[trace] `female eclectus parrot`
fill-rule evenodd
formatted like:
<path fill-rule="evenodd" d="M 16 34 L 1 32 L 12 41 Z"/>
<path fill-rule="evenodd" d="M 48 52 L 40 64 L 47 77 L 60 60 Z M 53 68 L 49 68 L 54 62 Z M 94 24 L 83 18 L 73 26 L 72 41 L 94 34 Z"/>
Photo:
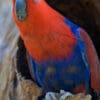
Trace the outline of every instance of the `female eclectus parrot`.
<path fill-rule="evenodd" d="M 79 92 L 88 90 L 90 87 L 94 89 L 97 93 L 100 93 L 100 77 L 99 79 L 100 71 L 100 63 L 95 50 L 93 44 L 91 40 L 85 31 L 77 25 L 73 23 L 69 20 L 50 7 L 46 2 L 45 0 L 12 0 L 13 4 L 13 16 L 16 23 L 20 32 L 21 38 L 23 39 L 25 46 L 27 50 L 28 56 L 29 68 L 33 79 L 42 89 L 44 94 L 45 93 L 49 91 L 57 91 L 61 89 L 73 92 Z"/>

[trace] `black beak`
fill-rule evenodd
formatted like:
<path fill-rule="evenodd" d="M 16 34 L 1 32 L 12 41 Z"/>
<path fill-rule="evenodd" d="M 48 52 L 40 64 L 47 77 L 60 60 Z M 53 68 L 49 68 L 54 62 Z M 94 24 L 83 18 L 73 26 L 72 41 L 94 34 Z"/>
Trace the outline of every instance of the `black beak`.
<path fill-rule="evenodd" d="M 15 5 L 16 17 L 17 15 L 18 20 L 20 20 L 21 21 L 25 19 L 27 15 L 26 8 L 26 4 L 25 0 L 16 0 Z"/>

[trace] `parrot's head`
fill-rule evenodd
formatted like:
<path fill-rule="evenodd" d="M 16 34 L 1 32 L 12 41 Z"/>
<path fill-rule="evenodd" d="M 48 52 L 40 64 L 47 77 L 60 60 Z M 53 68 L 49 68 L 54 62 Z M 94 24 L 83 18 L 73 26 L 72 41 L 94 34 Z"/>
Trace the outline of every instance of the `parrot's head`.
<path fill-rule="evenodd" d="M 15 13 L 18 20 L 20 21 L 24 20 L 27 16 L 27 12 L 28 8 L 30 8 L 30 10 L 32 5 L 33 7 L 37 5 L 43 1 L 45 0 L 12 0 L 13 8 Z M 31 9 L 33 10 L 35 10 L 35 9 Z"/>

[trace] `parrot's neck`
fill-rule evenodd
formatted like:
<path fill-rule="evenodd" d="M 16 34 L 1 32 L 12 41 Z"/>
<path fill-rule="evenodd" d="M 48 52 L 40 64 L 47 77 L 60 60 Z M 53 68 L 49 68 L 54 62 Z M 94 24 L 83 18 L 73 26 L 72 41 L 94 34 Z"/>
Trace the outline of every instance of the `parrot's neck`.
<path fill-rule="evenodd" d="M 34 59 L 40 61 L 46 59 L 44 60 L 51 58 L 57 59 L 60 58 L 64 58 L 69 55 L 70 55 L 73 49 L 76 42 L 75 36 L 73 34 L 70 28 L 65 22 L 65 18 L 57 12 L 50 7 L 48 5 L 44 0 L 41 1 L 40 3 L 36 4 L 33 3 L 33 0 L 26 0 L 27 8 L 27 16 L 23 21 L 19 21 L 17 18 L 15 13 L 13 9 L 14 18 L 20 31 L 22 39 L 23 39 L 25 46 L 30 54 L 31 54 Z"/>

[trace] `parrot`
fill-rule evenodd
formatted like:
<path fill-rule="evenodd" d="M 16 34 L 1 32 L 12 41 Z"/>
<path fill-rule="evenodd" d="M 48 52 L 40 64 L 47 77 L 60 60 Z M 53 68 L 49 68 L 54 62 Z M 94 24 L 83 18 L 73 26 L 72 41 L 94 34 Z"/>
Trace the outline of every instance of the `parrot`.
<path fill-rule="evenodd" d="M 37 83 L 37 85 L 41 87 L 42 91 L 43 95 L 44 94 L 49 91 L 55 91 L 64 90 L 69 91 L 75 93 L 84 92 L 91 88 L 98 93 L 100 93 L 100 77 L 99 79 L 100 71 L 100 62 L 94 46 L 92 41 L 87 32 L 82 28 L 81 27 L 70 20 L 48 5 L 48 3 L 44 0 L 12 0 L 12 12 L 13 18 L 17 26 L 20 33 L 20 35 L 24 43 L 25 47 L 27 51 L 27 59 L 31 76 L 33 80 Z"/>

